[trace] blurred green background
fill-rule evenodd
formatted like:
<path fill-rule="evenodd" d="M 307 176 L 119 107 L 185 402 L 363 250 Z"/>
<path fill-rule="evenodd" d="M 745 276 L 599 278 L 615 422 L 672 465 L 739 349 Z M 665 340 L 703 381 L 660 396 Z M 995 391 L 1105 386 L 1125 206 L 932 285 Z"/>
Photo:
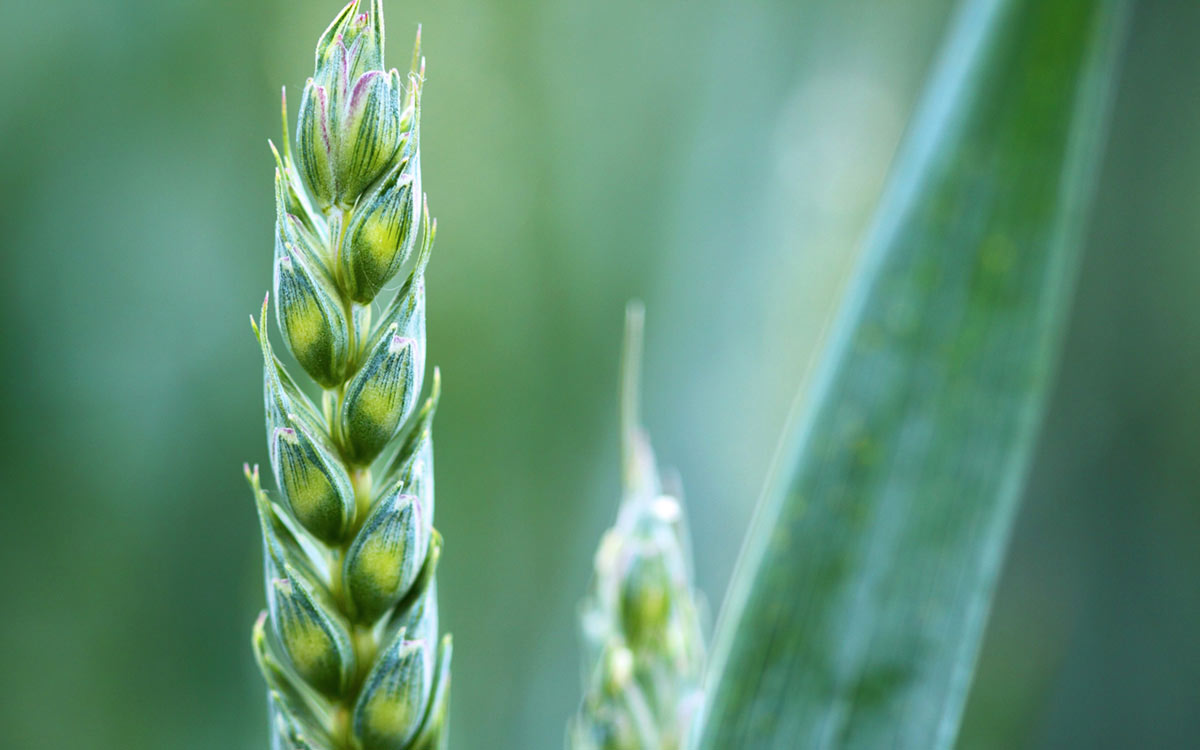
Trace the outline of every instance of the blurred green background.
<path fill-rule="evenodd" d="M 429 60 L 423 135 L 425 183 L 441 229 L 429 280 L 431 361 L 443 367 L 444 395 L 436 429 L 443 624 L 455 634 L 453 745 L 459 748 L 557 748 L 579 692 L 575 606 L 588 581 L 593 546 L 616 508 L 616 371 L 623 301 L 637 295 L 648 303 L 646 418 L 663 462 L 680 469 L 687 490 L 701 586 L 716 609 L 793 398 L 815 353 L 954 3 L 949 0 L 568 1 L 448 0 L 438 3 L 388 2 L 391 59 L 402 63 L 419 19 Z M 0 501 L 0 746 L 15 748 L 265 748 L 264 698 L 247 639 L 262 598 L 257 526 L 239 464 L 265 461 L 258 353 L 246 322 L 269 283 L 273 205 L 267 136 L 277 137 L 279 84 L 296 93 L 311 69 L 312 45 L 338 7 L 328 1 L 49 1 L 0 7 L 5 88 L 0 110 L 0 231 L 4 372 Z M 1185 748 L 1200 742 L 1200 317 L 1194 313 L 1200 281 L 1200 4 L 1142 0 L 1134 16 L 1069 339 L 965 722 L 960 748 Z"/>

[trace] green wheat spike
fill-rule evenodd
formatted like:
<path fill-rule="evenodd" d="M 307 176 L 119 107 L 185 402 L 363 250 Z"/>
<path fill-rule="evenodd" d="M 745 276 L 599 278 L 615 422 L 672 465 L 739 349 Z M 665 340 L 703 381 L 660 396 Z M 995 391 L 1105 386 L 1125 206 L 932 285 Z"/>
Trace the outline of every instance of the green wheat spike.
<path fill-rule="evenodd" d="M 419 142 L 420 97 L 425 75 L 418 30 L 411 71 L 405 76 L 384 66 L 384 22 L 380 0 L 355 0 L 343 9 L 317 43 L 315 72 L 306 84 L 300 106 L 295 160 L 290 147 L 284 99 L 282 152 L 276 147 L 274 285 L 275 317 L 285 345 L 323 394 L 315 404 L 276 356 L 270 340 L 267 301 L 253 326 L 263 357 L 268 450 L 278 492 L 267 496 L 256 468 L 246 467 L 263 536 L 267 606 L 254 627 L 253 649 L 268 686 L 271 748 L 281 750 L 436 750 L 446 748 L 451 649 L 450 636 L 439 638 L 435 572 L 442 539 L 434 528 L 432 421 L 440 393 L 437 369 L 425 405 L 418 409 L 425 371 L 425 269 L 437 231 L 421 189 Z M 405 278 L 389 302 L 379 293 L 406 268 Z"/>
<path fill-rule="evenodd" d="M 585 696 L 568 732 L 569 750 L 684 750 L 703 705 L 701 683 L 706 649 L 700 625 L 700 600 L 693 588 L 689 542 L 679 491 L 664 489 L 647 436 L 639 424 L 639 376 L 644 312 L 639 304 L 631 303 L 627 310 L 621 398 L 623 493 L 615 525 L 604 534 L 597 552 L 592 587 L 580 610 L 585 648 Z"/>

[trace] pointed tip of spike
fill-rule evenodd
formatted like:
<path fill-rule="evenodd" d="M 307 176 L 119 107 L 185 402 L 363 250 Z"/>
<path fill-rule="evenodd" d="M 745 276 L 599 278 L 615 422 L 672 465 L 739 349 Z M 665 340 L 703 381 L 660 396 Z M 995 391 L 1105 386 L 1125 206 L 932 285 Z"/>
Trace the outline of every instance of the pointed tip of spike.
<path fill-rule="evenodd" d="M 243 470 L 244 476 L 256 498 L 265 497 L 261 487 L 260 474 L 258 464 L 254 464 L 252 468 L 248 462 L 243 464 Z"/>
<path fill-rule="evenodd" d="M 413 73 L 423 72 L 423 58 L 421 54 L 422 29 L 423 25 L 418 23 L 415 37 L 412 60 L 411 69 Z"/>
<path fill-rule="evenodd" d="M 288 118 L 288 109 L 286 91 L 286 85 L 281 88 L 281 117 L 282 131 L 283 153 L 284 157 L 290 161 L 291 156 L 290 151 L 290 136 Z"/>
<path fill-rule="evenodd" d="M 262 344 L 265 336 L 266 326 L 266 319 L 269 301 L 269 291 L 264 299 L 261 309 L 260 316 L 257 320 L 252 313 L 249 317 L 251 326 L 257 340 Z"/>
<path fill-rule="evenodd" d="M 645 306 L 639 299 L 632 299 L 627 302 L 625 313 L 625 323 L 621 385 L 623 427 L 627 430 L 637 429 L 640 422 L 640 384 L 645 318 Z"/>
<path fill-rule="evenodd" d="M 638 486 L 646 479 L 642 475 L 645 470 L 642 452 L 640 401 L 641 397 L 641 363 L 643 351 L 645 308 L 640 300 L 632 299 L 626 304 L 624 340 L 621 365 L 620 388 L 620 415 L 624 478 L 628 489 Z"/>
<path fill-rule="evenodd" d="M 629 323 L 635 325 L 640 325 L 644 322 L 645 312 L 645 305 L 640 299 L 635 298 L 628 300 L 626 306 L 626 316 Z"/>
<path fill-rule="evenodd" d="M 428 400 L 431 410 L 435 408 L 440 400 L 441 390 L 441 379 L 440 367 L 434 366 L 433 370 L 431 390 Z"/>
<path fill-rule="evenodd" d="M 255 652 L 255 656 L 261 668 L 265 668 L 267 659 L 266 634 L 266 626 L 269 616 L 267 610 L 262 610 L 258 615 L 252 629 L 252 646 Z"/>

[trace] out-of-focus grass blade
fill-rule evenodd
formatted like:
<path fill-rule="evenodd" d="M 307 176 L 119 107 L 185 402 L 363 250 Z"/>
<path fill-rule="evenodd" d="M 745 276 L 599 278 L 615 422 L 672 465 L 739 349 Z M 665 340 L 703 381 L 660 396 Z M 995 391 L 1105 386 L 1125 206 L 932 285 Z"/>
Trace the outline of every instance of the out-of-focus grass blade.
<path fill-rule="evenodd" d="M 786 444 L 747 543 L 716 636 L 707 718 L 700 741 L 702 750 L 810 748 L 947 748 L 954 739 L 1052 370 L 1100 147 L 1125 10 L 1118 0 L 971 0 L 963 7 L 896 166 L 857 275 L 790 442 Z"/>

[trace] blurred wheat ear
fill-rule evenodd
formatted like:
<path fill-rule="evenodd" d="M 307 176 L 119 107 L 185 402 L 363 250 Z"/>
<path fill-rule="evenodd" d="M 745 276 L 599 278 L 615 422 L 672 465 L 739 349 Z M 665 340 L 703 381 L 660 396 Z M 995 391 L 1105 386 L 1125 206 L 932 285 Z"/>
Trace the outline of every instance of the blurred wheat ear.
<path fill-rule="evenodd" d="M 625 346 L 621 377 L 623 493 L 615 524 L 603 536 L 595 558 L 595 569 L 590 591 L 580 610 L 585 648 L 585 693 L 579 710 L 567 733 L 569 750 L 683 750 L 699 715 L 705 647 L 700 624 L 699 602 L 693 586 L 691 551 L 680 491 L 661 480 L 649 439 L 641 424 L 638 405 L 644 311 L 639 303 L 631 303 L 626 312 Z"/>
<path fill-rule="evenodd" d="M 783 448 L 747 541 L 715 637 L 701 750 L 812 748 L 950 748 L 953 744 L 1061 338 L 1081 240 L 1084 213 L 1097 165 L 1127 8 L 1115 0 L 968 0 L 959 15 L 893 172 L 858 271 L 804 405 Z"/>

